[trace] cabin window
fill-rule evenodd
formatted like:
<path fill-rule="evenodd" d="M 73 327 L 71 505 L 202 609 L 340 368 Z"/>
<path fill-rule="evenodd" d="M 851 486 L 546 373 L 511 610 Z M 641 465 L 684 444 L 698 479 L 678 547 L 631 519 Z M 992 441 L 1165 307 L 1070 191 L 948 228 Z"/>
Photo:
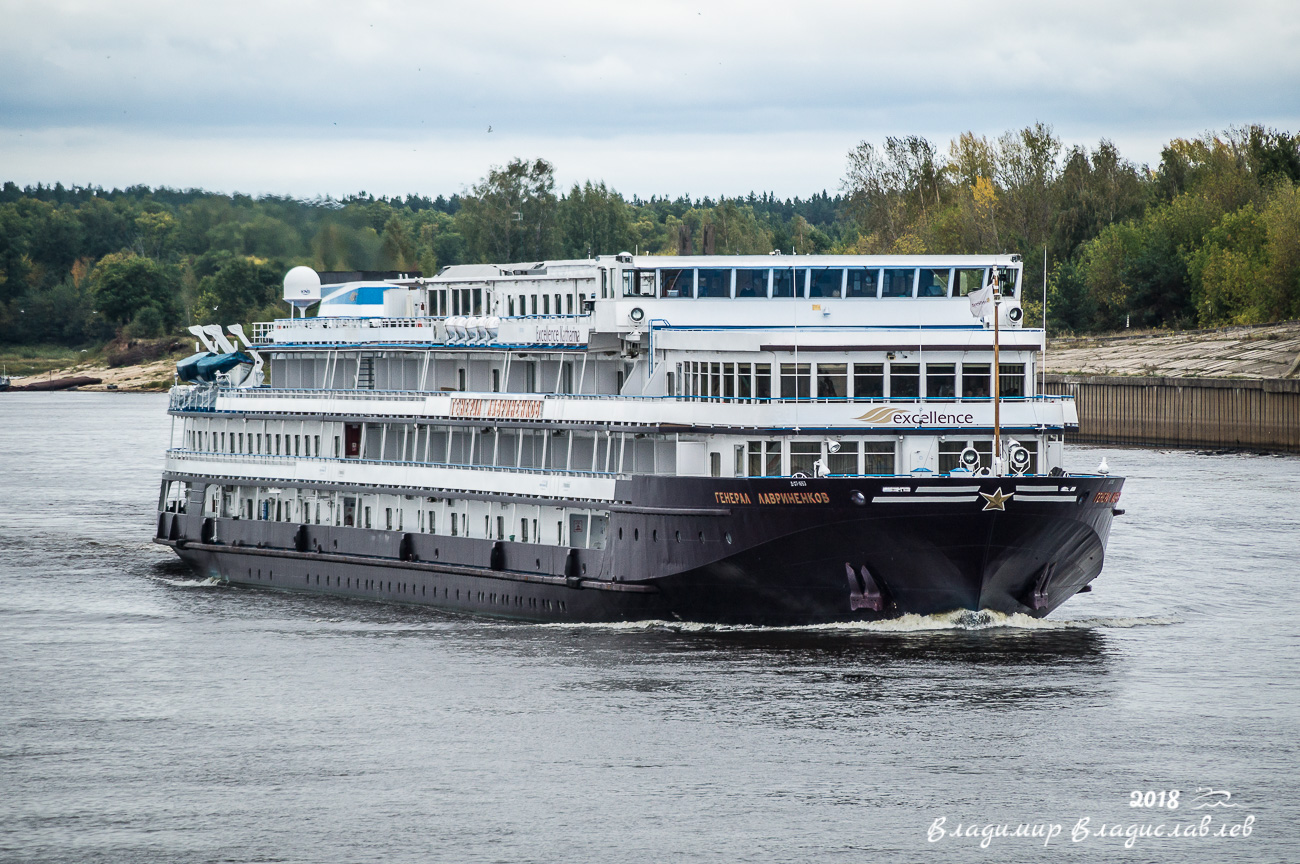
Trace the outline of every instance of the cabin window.
<path fill-rule="evenodd" d="M 737 269 L 736 274 L 736 297 L 768 297 L 769 269 Z"/>
<path fill-rule="evenodd" d="M 876 298 L 879 290 L 879 271 L 872 269 L 852 269 L 847 270 L 846 289 L 846 298 Z"/>
<path fill-rule="evenodd" d="M 364 521 L 364 527 L 368 529 L 372 527 L 372 508 L 368 506 L 363 507 Z"/>
<path fill-rule="evenodd" d="M 932 399 L 950 399 L 956 397 L 956 364 L 926 364 L 926 397 Z"/>
<path fill-rule="evenodd" d="M 893 475 L 895 471 L 895 447 L 894 442 L 863 441 L 863 466 L 862 473 L 869 475 Z"/>
<path fill-rule="evenodd" d="M 608 278 L 608 271 L 604 268 L 600 268 L 600 297 L 605 300 L 608 296 L 607 292 Z"/>
<path fill-rule="evenodd" d="M 573 296 L 570 294 L 565 296 L 565 304 L 566 314 L 573 315 Z M 557 313 L 558 311 L 558 296 L 557 298 Z"/>
<path fill-rule="evenodd" d="M 991 396 L 991 364 L 967 364 L 963 363 L 962 368 L 962 388 L 961 397 L 966 398 L 987 398 Z"/>
<path fill-rule="evenodd" d="M 883 269 L 881 282 L 882 288 L 881 297 L 911 297 L 913 293 L 913 287 L 916 271 L 912 269 Z"/>
<path fill-rule="evenodd" d="M 859 473 L 859 461 L 860 441 L 841 441 L 838 451 L 827 456 L 826 470 L 828 474 L 839 475 L 850 475 Z"/>
<path fill-rule="evenodd" d="M 697 298 L 725 298 L 730 297 L 731 289 L 731 269 L 701 269 L 697 271 Z"/>
<path fill-rule="evenodd" d="M 721 363 L 717 362 L 710 363 L 711 375 L 710 373 L 709 396 L 716 401 L 721 395 Z"/>
<path fill-rule="evenodd" d="M 543 306 L 542 315 L 550 315 L 550 295 L 542 295 Z"/>
<path fill-rule="evenodd" d="M 666 298 L 681 298 L 692 297 L 694 293 L 694 269 L 665 269 L 660 272 L 660 296 Z"/>
<path fill-rule="evenodd" d="M 560 315 L 562 307 L 561 306 L 561 295 L 557 293 L 558 294 L 554 294 L 554 306 L 556 315 Z"/>
<path fill-rule="evenodd" d="M 847 363 L 817 363 L 817 395 L 819 399 L 842 399 L 848 396 L 848 384 Z"/>
<path fill-rule="evenodd" d="M 531 315 L 536 316 L 538 313 L 538 308 L 537 295 L 533 294 L 530 298 Z"/>
<path fill-rule="evenodd" d="M 920 269 L 917 297 L 947 297 L 949 292 L 949 283 L 951 271 L 946 269 Z"/>
<path fill-rule="evenodd" d="M 781 368 L 781 399 L 809 399 L 811 394 L 811 364 L 804 364 L 782 363 Z"/>
<path fill-rule="evenodd" d="M 960 455 L 969 443 L 964 440 L 939 441 L 938 452 L 938 471 L 942 474 L 948 474 L 961 466 Z"/>
<path fill-rule="evenodd" d="M 499 369 L 492 369 L 492 392 L 500 392 L 500 377 L 501 373 Z"/>
<path fill-rule="evenodd" d="M 1025 397 L 1025 364 L 1000 364 L 999 393 L 1000 397 L 1012 398 Z"/>
<path fill-rule="evenodd" d="M 386 530 L 393 530 L 393 512 L 392 508 L 385 508 L 385 524 Z"/>
<path fill-rule="evenodd" d="M 710 452 L 710 476 L 715 477 L 721 477 L 721 453 L 717 452 Z"/>
<path fill-rule="evenodd" d="M 843 269 L 811 269 L 808 297 L 813 298 L 840 298 L 843 280 Z"/>
<path fill-rule="evenodd" d="M 513 295 L 512 295 L 507 298 L 508 314 L 510 317 L 514 317 L 515 313 L 515 299 Z"/>
<path fill-rule="evenodd" d="M 749 441 L 747 445 L 748 453 L 748 475 L 752 477 L 777 476 L 781 475 L 781 450 L 779 441 Z"/>
<path fill-rule="evenodd" d="M 755 390 L 754 394 L 755 398 L 764 400 L 770 399 L 772 395 L 771 374 L 771 364 L 765 363 L 755 364 L 755 375 L 754 382 Z"/>
<path fill-rule="evenodd" d="M 956 269 L 953 279 L 954 287 L 952 297 L 963 297 L 982 288 L 985 283 L 985 269 Z"/>
<path fill-rule="evenodd" d="M 724 363 L 722 366 L 722 381 L 723 385 L 722 396 L 726 399 L 733 399 L 735 396 L 735 364 L 731 363 Z"/>
<path fill-rule="evenodd" d="M 320 435 L 313 435 L 313 454 L 316 458 L 320 456 Z"/>
<path fill-rule="evenodd" d="M 1030 459 L 1029 464 L 1025 471 L 1026 474 L 1038 474 L 1038 440 L 1029 440 L 1019 442 L 1021 446 L 1027 450 L 1030 454 Z"/>
<path fill-rule="evenodd" d="M 906 364 L 890 363 L 890 398 L 920 398 L 920 364 Z"/>
<path fill-rule="evenodd" d="M 821 458 L 822 445 L 820 441 L 790 441 L 790 475 L 803 474 L 810 477 L 815 475 L 815 462 Z"/>
<path fill-rule="evenodd" d="M 781 268 L 773 270 L 771 298 L 790 298 L 795 296 L 794 269 Z"/>
<path fill-rule="evenodd" d="M 458 376 L 458 390 L 463 392 L 467 390 L 467 372 L 465 368 L 460 368 L 457 370 Z"/>
<path fill-rule="evenodd" d="M 854 381 L 854 400 L 878 399 L 884 397 L 884 364 L 863 364 L 859 363 L 853 365 Z"/>
<path fill-rule="evenodd" d="M 737 391 L 738 398 L 746 400 L 751 399 L 753 394 L 752 377 L 752 364 L 748 363 L 741 363 L 736 365 L 738 370 Z"/>

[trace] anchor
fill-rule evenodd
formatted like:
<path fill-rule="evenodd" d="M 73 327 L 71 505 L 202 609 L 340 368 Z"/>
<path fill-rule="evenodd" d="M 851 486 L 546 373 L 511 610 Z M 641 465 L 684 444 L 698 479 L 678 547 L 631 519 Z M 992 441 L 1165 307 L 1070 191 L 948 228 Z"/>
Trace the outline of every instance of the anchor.
<path fill-rule="evenodd" d="M 850 587 L 850 610 L 855 611 L 863 608 L 878 612 L 883 610 L 885 605 L 883 594 L 865 565 L 860 568 L 861 583 L 851 564 L 845 563 L 846 574 Z"/>

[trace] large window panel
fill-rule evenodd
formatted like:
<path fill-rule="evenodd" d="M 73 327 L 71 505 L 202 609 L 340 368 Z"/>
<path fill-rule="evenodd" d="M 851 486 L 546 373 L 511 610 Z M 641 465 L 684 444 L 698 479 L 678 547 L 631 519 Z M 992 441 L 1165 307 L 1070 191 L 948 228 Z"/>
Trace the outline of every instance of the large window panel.
<path fill-rule="evenodd" d="M 890 399 L 897 399 L 920 398 L 920 364 L 891 363 L 889 371 L 890 389 Z"/>
<path fill-rule="evenodd" d="M 704 298 L 730 298 L 731 276 L 731 269 L 698 269 L 697 274 L 697 297 Z"/>
<path fill-rule="evenodd" d="M 846 363 L 817 363 L 817 395 L 819 399 L 842 399 L 848 396 L 848 367 Z"/>
<path fill-rule="evenodd" d="M 737 269 L 736 274 L 736 297 L 768 297 L 768 269 Z"/>
<path fill-rule="evenodd" d="M 794 270 L 790 268 L 778 268 L 773 271 L 772 298 L 790 298 L 795 296 Z"/>
<path fill-rule="evenodd" d="M 863 441 L 863 464 L 862 473 L 866 475 L 893 475 L 895 471 L 895 443 L 891 442 Z"/>
<path fill-rule="evenodd" d="M 821 458 L 822 446 L 821 441 L 790 441 L 790 475 L 801 473 L 810 477 L 815 476 L 815 462 Z"/>
<path fill-rule="evenodd" d="M 897 269 L 887 268 L 882 271 L 882 297 L 908 297 L 912 296 L 916 270 L 912 269 Z"/>
<path fill-rule="evenodd" d="M 781 375 L 781 399 L 809 399 L 811 394 L 811 364 L 802 363 L 798 364 L 790 363 L 781 363 L 780 367 Z"/>
<path fill-rule="evenodd" d="M 961 397 L 966 398 L 987 398 L 991 396 L 991 364 L 976 364 L 962 363 L 962 384 Z"/>
<path fill-rule="evenodd" d="M 878 399 L 884 397 L 884 364 L 864 364 L 858 363 L 853 366 L 854 389 L 852 397 L 856 400 Z"/>
<path fill-rule="evenodd" d="M 917 297 L 947 297 L 949 292 L 949 285 L 951 270 L 947 268 L 939 269 L 921 268 L 919 276 Z"/>
<path fill-rule="evenodd" d="M 836 298 L 840 297 L 843 281 L 843 270 L 838 268 L 819 268 L 811 270 L 811 276 L 809 286 L 809 298 Z"/>
<path fill-rule="evenodd" d="M 849 268 L 847 277 L 846 298 L 876 298 L 879 290 L 879 271 L 874 269 L 867 269 Z"/>
<path fill-rule="evenodd" d="M 930 399 L 951 399 L 956 397 L 956 367 L 954 363 L 944 364 L 928 363 L 926 367 L 926 397 Z"/>
<path fill-rule="evenodd" d="M 951 296 L 958 297 L 963 297 L 969 294 L 982 289 L 985 283 L 984 279 L 986 271 L 982 268 L 976 269 L 956 269 L 954 276 L 954 290 Z"/>
<path fill-rule="evenodd" d="M 1013 398 L 1025 396 L 1025 364 L 1000 364 L 1000 376 L 999 385 L 1001 397 Z"/>
<path fill-rule="evenodd" d="M 660 272 L 660 296 L 666 298 L 684 298 L 693 296 L 694 284 L 694 269 L 665 269 Z"/>

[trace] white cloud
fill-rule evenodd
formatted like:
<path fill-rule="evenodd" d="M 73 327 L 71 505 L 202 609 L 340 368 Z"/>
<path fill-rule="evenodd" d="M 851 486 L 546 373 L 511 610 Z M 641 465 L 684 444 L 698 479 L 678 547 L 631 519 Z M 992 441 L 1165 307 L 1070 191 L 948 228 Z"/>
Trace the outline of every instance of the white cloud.
<path fill-rule="evenodd" d="M 1111 137 L 1131 159 L 1153 160 L 1167 138 L 1250 121 L 1300 127 L 1300 18 L 1287 3 L 1098 3 L 1060 7 L 1009 0 L 998 3 L 867 4 L 495 2 L 447 4 L 365 2 L 285 3 L 245 0 L 208 4 L 123 0 L 113 3 L 0 1 L 9 39 L 0 59 L 0 160 L 8 180 L 193 185 L 308 194 L 390 186 L 391 191 L 452 192 L 511 156 L 546 156 L 567 176 L 604 176 L 625 192 L 687 191 L 708 195 L 763 187 L 800 195 L 838 183 L 845 153 L 858 139 L 916 132 L 943 142 L 967 128 L 991 135 L 1041 118 L 1074 142 Z"/>

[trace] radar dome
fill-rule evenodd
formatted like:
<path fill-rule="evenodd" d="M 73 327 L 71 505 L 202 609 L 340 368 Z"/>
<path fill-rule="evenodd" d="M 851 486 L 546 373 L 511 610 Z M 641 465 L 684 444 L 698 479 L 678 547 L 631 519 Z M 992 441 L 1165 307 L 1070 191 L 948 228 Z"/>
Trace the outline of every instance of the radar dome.
<path fill-rule="evenodd" d="M 306 308 L 318 302 L 321 298 L 321 283 L 319 275 L 312 268 L 305 266 L 293 267 L 286 275 L 283 284 L 284 290 L 283 299 L 296 308 L 305 312 Z"/>

